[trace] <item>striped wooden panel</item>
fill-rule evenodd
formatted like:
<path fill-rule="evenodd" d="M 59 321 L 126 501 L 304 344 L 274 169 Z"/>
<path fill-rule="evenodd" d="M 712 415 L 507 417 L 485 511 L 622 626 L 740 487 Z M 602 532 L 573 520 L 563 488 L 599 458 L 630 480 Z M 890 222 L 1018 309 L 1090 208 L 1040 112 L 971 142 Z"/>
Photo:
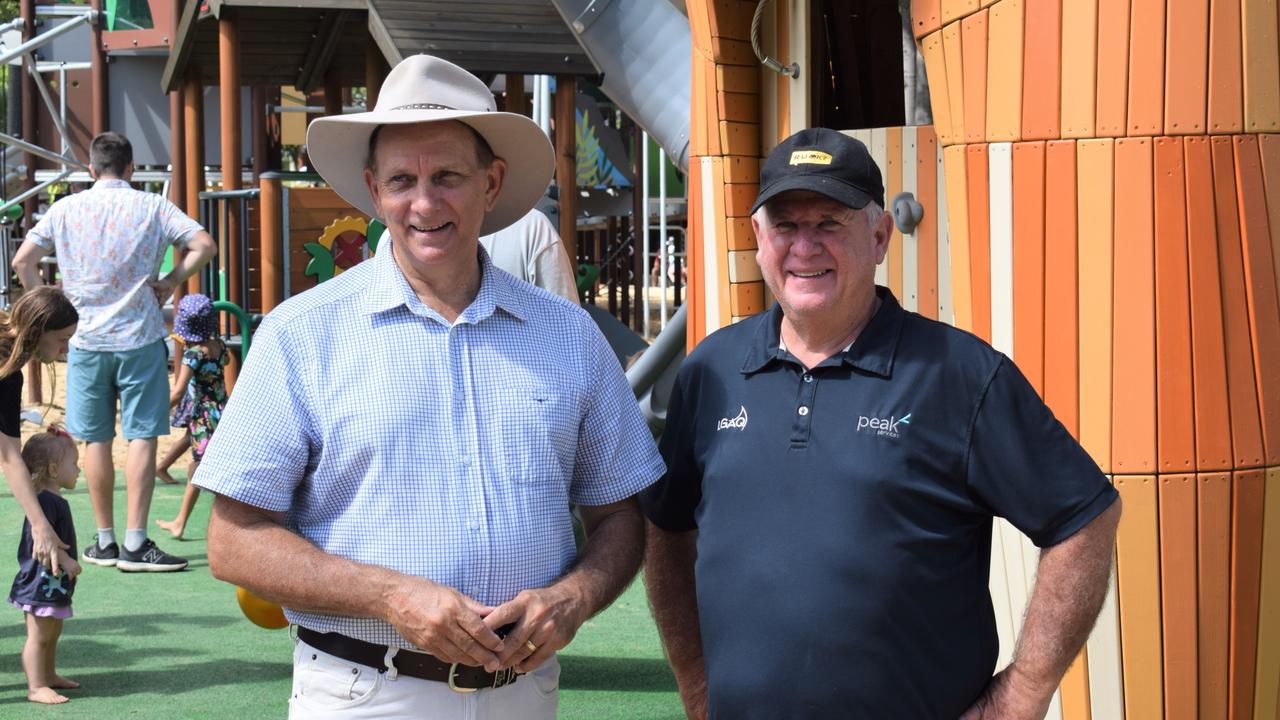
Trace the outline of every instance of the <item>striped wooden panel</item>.
<path fill-rule="evenodd" d="M 1223 590 L 1230 587 L 1231 481 L 1229 473 L 1206 473 L 1198 476 L 1197 520 L 1197 576 L 1199 704 L 1198 720 L 1226 720 L 1228 704 L 1229 634 L 1229 595 Z"/>
<path fill-rule="evenodd" d="M 941 0 L 912 0 L 911 5 L 913 35 L 918 39 L 936 31 L 941 27 Z"/>
<path fill-rule="evenodd" d="M 1131 0 L 1103 0 L 1098 4 L 1097 53 L 1097 75 L 1096 136 L 1101 137 L 1116 137 L 1125 135 L 1127 81 L 1129 66 L 1129 36 Z"/>
<path fill-rule="evenodd" d="M 1246 296 L 1235 179 L 1232 138 L 1218 135 L 1210 140 L 1217 225 L 1227 371 L 1234 468 L 1259 467 L 1262 462 L 1262 443 Z"/>
<path fill-rule="evenodd" d="M 761 272 L 756 260 L 754 250 L 737 251 L 729 250 L 728 255 L 729 281 L 733 283 L 754 282 L 762 280 Z"/>
<path fill-rule="evenodd" d="M 1182 141 L 1176 138 L 1158 138 L 1155 143 L 1155 262 L 1157 409 L 1158 422 L 1157 463 L 1160 472 L 1192 472 L 1195 468 L 1195 445 L 1190 296 L 1186 212 L 1186 189 Z"/>
<path fill-rule="evenodd" d="M 1258 632 L 1263 520 L 1264 516 L 1264 472 L 1255 469 L 1233 472 L 1231 543 L 1231 609 L 1229 635 L 1230 655 L 1228 698 L 1231 717 L 1253 718 Z"/>
<path fill-rule="evenodd" d="M 989 145 L 980 144 L 965 146 L 966 178 L 969 259 L 971 312 L 972 332 L 991 343 L 991 303 L 990 220 L 989 214 L 990 200 L 988 164 Z"/>
<path fill-rule="evenodd" d="M 1278 40 L 1276 0 L 1242 0 L 1243 99 L 1244 127 L 1245 132 L 1275 132 L 1280 129 L 1280 58 Z"/>
<path fill-rule="evenodd" d="M 867 146 L 872 159 L 876 164 L 884 172 L 888 165 L 887 155 L 886 134 L 883 128 L 851 131 L 853 135 Z M 886 260 L 879 263 L 875 271 L 875 284 L 883 286 L 889 286 L 887 256 Z M 888 180 L 883 174 L 881 179 Z"/>
<path fill-rule="evenodd" d="M 1079 298 L 1078 293 L 1077 202 L 1076 141 L 1053 141 L 1046 144 L 1045 197 L 1054 200 L 1045 204 L 1045 299 L 1044 324 L 1054 332 L 1046 332 L 1044 340 L 1045 375 L 1045 400 L 1056 416 L 1073 436 L 1079 437 L 1079 343 L 1078 326 Z"/>
<path fill-rule="evenodd" d="M 1208 55 L 1208 34 L 1209 0 L 1167 0 L 1164 94 L 1164 135 L 1201 134 L 1206 131 Z"/>
<path fill-rule="evenodd" d="M 902 153 L 902 127 L 889 127 L 884 130 L 885 164 L 880 166 L 884 171 L 886 207 L 891 211 L 893 198 L 902 191 L 903 160 Z M 886 267 L 888 276 L 888 286 L 897 298 L 904 299 L 903 286 L 903 248 L 904 238 L 895 225 L 891 235 L 886 260 L 881 267 Z"/>
<path fill-rule="evenodd" d="M 1060 690 L 1063 716 L 1064 720 L 1091 720 L 1089 681 L 1087 648 L 1082 648 L 1080 652 L 1069 666 L 1060 685 Z"/>
<path fill-rule="evenodd" d="M 917 127 L 916 144 L 916 174 L 917 198 L 924 209 L 924 214 L 915 234 L 918 252 L 918 312 L 928 318 L 938 319 L 939 296 L 938 289 L 938 262 L 939 250 L 938 237 L 939 223 L 945 222 L 939 200 L 938 163 L 939 153 L 936 136 L 930 126 Z"/>
<path fill-rule="evenodd" d="M 958 19 L 966 16 L 978 10 L 980 4 L 978 0 L 940 0 L 941 4 L 941 13 L 942 21 L 944 25 Z"/>
<path fill-rule="evenodd" d="M 1012 209 L 1013 297 L 1012 301 L 1014 354 L 1017 364 L 1033 387 L 1045 397 L 1045 299 L 1046 293 L 1045 268 L 1045 142 L 1015 143 L 1012 150 Z"/>
<path fill-rule="evenodd" d="M 988 206 L 989 228 L 988 295 L 991 339 L 994 348 L 1014 357 L 1013 288 L 1013 218 L 1012 155 L 1010 143 L 993 143 L 988 148 L 989 202 Z"/>
<path fill-rule="evenodd" d="M 914 232 L 902 236 L 902 302 L 905 309 L 915 312 L 919 310 L 919 276 L 918 229 Z M 915 126 L 902 127 L 902 192 L 911 193 L 913 197 L 919 198 L 917 153 L 918 147 L 918 132 Z M 886 202 L 892 202 L 892 196 Z"/>
<path fill-rule="evenodd" d="M 1115 144 L 1115 232 L 1113 284 L 1114 310 L 1113 340 L 1112 463 L 1116 473 L 1150 473 L 1156 471 L 1156 389 L 1153 158 L 1152 142 L 1149 138 L 1119 139 Z"/>
<path fill-rule="evenodd" d="M 943 149 L 944 172 L 941 178 L 945 183 L 947 210 L 947 229 L 949 241 L 951 307 L 954 314 L 953 325 L 968 330 L 973 330 L 973 306 L 970 271 L 971 258 L 969 243 L 969 209 L 965 146 L 950 146 Z"/>
<path fill-rule="evenodd" d="M 933 126 L 938 138 L 945 144 L 951 144 L 952 133 L 951 128 L 950 99 L 948 68 L 946 64 L 941 31 L 937 31 L 923 38 L 920 45 L 925 64 L 930 90 L 930 102 L 932 110 Z"/>
<path fill-rule="evenodd" d="M 1223 300 L 1214 204 L 1210 144 L 1206 137 L 1188 137 L 1183 140 L 1186 184 L 1190 301 L 1191 315 L 1196 456 L 1197 468 L 1202 471 L 1232 469 L 1232 458 L 1225 350 L 1225 334 L 1222 317 Z"/>
<path fill-rule="evenodd" d="M 701 266 L 704 290 L 701 316 L 699 320 L 703 337 L 718 328 L 722 301 L 721 287 L 717 273 L 717 249 L 716 244 L 717 216 L 720 212 L 720 205 L 717 201 L 714 182 L 716 174 L 714 170 L 720 159 L 715 157 L 701 157 L 701 178 L 700 217 L 702 229 L 701 240 L 702 261 Z M 727 291 L 729 284 L 725 283 L 723 288 Z"/>
<path fill-rule="evenodd" d="M 963 81 L 964 133 L 963 140 L 967 143 L 982 143 L 986 136 L 987 76 L 988 10 L 984 9 L 965 18 L 961 23 Z"/>
<path fill-rule="evenodd" d="M 1243 131 L 1241 32 L 1240 27 L 1241 13 L 1240 0 L 1210 0 L 1208 102 L 1209 132 L 1215 134 L 1238 132 Z"/>
<path fill-rule="evenodd" d="M 1166 0 L 1132 0 L 1130 31 L 1130 41 L 1127 134 L 1131 136 L 1145 136 L 1158 135 L 1163 127 L 1163 95 L 1165 76 L 1164 60 L 1165 42 Z"/>
<path fill-rule="evenodd" d="M 730 285 L 730 317 L 745 317 L 757 314 L 764 310 L 763 297 L 764 284 L 760 282 L 743 282 Z"/>
<path fill-rule="evenodd" d="M 1094 628 L 1087 642 L 1090 704 L 1091 716 L 1097 720 L 1124 720 L 1126 712 L 1124 699 L 1121 646 L 1120 617 L 1118 598 L 1117 566 L 1113 564 L 1108 593 L 1105 599 Z"/>
<path fill-rule="evenodd" d="M 1245 279 L 1260 416 L 1265 464 L 1272 466 L 1280 465 L 1280 306 L 1278 302 L 1266 197 L 1257 137 L 1252 134 L 1233 138 L 1240 213 Z"/>
<path fill-rule="evenodd" d="M 693 102 L 690 135 L 690 151 L 692 155 L 704 156 L 720 154 L 720 140 L 717 123 L 718 119 L 711 111 L 710 106 L 704 102 Z M 707 98 L 716 92 L 715 83 L 715 65 L 713 61 L 704 58 L 695 53 L 691 65 L 692 76 L 691 83 L 695 98 Z"/>
<path fill-rule="evenodd" d="M 773 131 L 773 141 L 765 148 L 761 149 L 767 154 L 781 141 L 792 134 L 790 116 L 791 77 L 780 74 L 774 74 L 773 83 L 765 82 L 764 87 L 772 90 L 773 104 L 771 105 L 768 97 L 763 98 L 764 108 L 775 107 Z M 792 62 L 791 39 L 791 3 L 775 3 L 774 47 L 780 61 L 785 64 Z"/>
<path fill-rule="evenodd" d="M 686 256 L 688 284 L 686 299 L 688 305 L 686 319 L 686 347 L 691 351 L 705 336 L 705 298 L 708 294 L 703 259 L 703 247 L 696 232 L 704 231 L 703 188 L 705 184 L 702 177 L 704 164 L 702 157 L 690 156 L 686 180 L 689 241 L 686 245 Z"/>
<path fill-rule="evenodd" d="M 726 229 L 728 233 L 727 247 L 730 251 L 755 250 L 757 246 L 750 219 L 743 217 L 733 217 L 726 220 Z"/>
<path fill-rule="evenodd" d="M 949 180 L 944 170 L 945 157 L 940 145 L 935 168 L 937 179 L 937 241 L 938 321 L 955 325 L 954 293 L 952 285 L 952 242 L 950 236 L 950 213 L 948 199 Z"/>
<path fill-rule="evenodd" d="M 1263 544 L 1261 566 L 1263 570 L 1260 587 L 1257 667 L 1255 685 L 1255 718 L 1275 718 L 1280 711 L 1280 570 L 1280 479 L 1280 468 L 1270 468 L 1266 471 L 1264 495 Z"/>
<path fill-rule="evenodd" d="M 965 112 L 965 77 L 962 47 L 961 22 L 945 26 L 942 31 L 944 55 L 948 76 L 947 90 L 950 103 L 949 113 L 951 125 L 949 138 L 943 141 L 945 146 L 964 142 L 966 117 Z"/>
<path fill-rule="evenodd" d="M 1062 0 L 1035 0 L 1026 4 L 1025 17 L 1021 133 L 1022 140 L 1052 140 L 1059 138 L 1060 126 L 1062 35 Z"/>
<path fill-rule="evenodd" d="M 1196 720 L 1198 704 L 1197 626 L 1196 519 L 1196 477 L 1189 474 L 1162 475 L 1158 478 L 1161 621 L 1164 653 L 1163 677 L 1165 720 Z"/>
<path fill-rule="evenodd" d="M 1159 591 L 1158 504 L 1156 485 L 1152 476 L 1116 476 L 1115 483 L 1125 505 L 1117 536 L 1117 569 L 1119 580 L 1120 627 L 1123 659 L 1124 701 L 1127 714 L 1135 718 L 1160 718 L 1163 711 L 1161 613 Z"/>
<path fill-rule="evenodd" d="M 714 227 L 713 245 L 707 245 L 707 251 L 714 252 L 715 266 L 707 268 L 714 271 L 719 295 L 716 315 L 708 314 L 708 332 L 727 326 L 730 322 L 731 316 L 730 292 L 732 287 L 728 277 L 727 218 L 730 206 L 728 193 L 729 189 L 724 180 L 724 158 L 715 158 L 710 172 L 711 188 L 707 195 L 712 198 L 715 215 L 711 220 Z"/>
<path fill-rule="evenodd" d="M 1080 376 L 1090 380 L 1080 385 L 1080 442 L 1105 472 L 1111 473 L 1112 323 L 1113 192 L 1114 140 L 1082 140 L 1077 143 L 1078 173 L 1077 207 L 1079 240 L 1079 330 Z"/>
<path fill-rule="evenodd" d="M 1097 0 L 1068 0 L 1062 5 L 1061 114 L 1061 137 L 1066 138 L 1086 138 L 1094 136 L 1096 100 L 1097 38 Z"/>
<path fill-rule="evenodd" d="M 989 591 L 991 596 L 999 644 L 999 648 L 996 662 L 996 669 L 1006 667 L 1011 660 L 1016 643 L 1017 633 L 1016 615 L 1010 597 L 1010 590 L 1015 584 L 1008 576 L 1008 563 L 1005 550 L 1007 521 L 998 517 L 993 519 L 992 528 L 992 548 L 989 578 Z M 1014 567 L 1018 571 L 1017 583 L 1020 588 L 1022 581 L 1020 563 Z"/>
<path fill-rule="evenodd" d="M 988 142 L 1017 141 L 1021 138 L 1024 9 L 1023 0 L 1002 0 L 989 9 L 989 23 L 987 82 L 986 137 Z"/>
<path fill-rule="evenodd" d="M 1259 135 L 1258 140 L 1268 206 L 1268 224 L 1271 236 L 1272 256 L 1277 288 L 1280 295 L 1280 135 Z"/>

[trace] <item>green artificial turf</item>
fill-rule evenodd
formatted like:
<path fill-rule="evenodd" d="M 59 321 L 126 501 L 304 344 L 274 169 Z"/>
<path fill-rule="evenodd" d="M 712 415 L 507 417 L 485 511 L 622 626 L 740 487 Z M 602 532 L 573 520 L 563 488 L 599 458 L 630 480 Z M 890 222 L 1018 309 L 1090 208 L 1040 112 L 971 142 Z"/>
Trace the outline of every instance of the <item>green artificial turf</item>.
<path fill-rule="evenodd" d="M 148 530 L 165 551 L 190 558 L 191 566 L 185 572 L 164 574 L 130 574 L 86 564 L 73 600 L 74 617 L 66 621 L 58 650 L 58 672 L 81 682 L 84 688 L 66 692 L 72 702 L 51 708 L 28 703 L 19 655 L 25 638 L 22 613 L 11 607 L 0 607 L 7 617 L 0 622 L 0 718 L 161 718 L 165 720 L 285 717 L 290 686 L 292 643 L 286 630 L 265 631 L 247 621 L 238 609 L 233 588 L 212 578 L 208 571 L 204 530 L 210 502 L 203 496 L 188 527 L 186 541 L 174 541 L 159 527 Z M 636 582 L 614 605 L 582 627 L 573 643 L 561 655 L 560 718 L 572 719 L 654 720 L 683 718 L 673 678 L 664 660 L 640 582 Z M 21 509 L 6 495 L 0 498 L 0 557 L 7 557 L 11 573 L 17 570 L 15 556 L 22 523 Z M 73 509 L 80 546 L 91 540 L 95 526 L 83 480 L 80 487 L 65 494 Z M 174 516 L 184 487 L 159 485 L 152 504 L 152 518 Z M 116 517 L 122 519 L 125 501 L 123 482 L 117 482 Z"/>

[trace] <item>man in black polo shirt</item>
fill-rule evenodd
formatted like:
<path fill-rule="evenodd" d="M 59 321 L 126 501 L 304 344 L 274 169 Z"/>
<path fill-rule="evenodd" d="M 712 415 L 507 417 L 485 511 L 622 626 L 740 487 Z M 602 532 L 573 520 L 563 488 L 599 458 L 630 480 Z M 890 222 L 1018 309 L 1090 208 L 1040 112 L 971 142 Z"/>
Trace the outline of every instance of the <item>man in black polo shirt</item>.
<path fill-rule="evenodd" d="M 752 216 L 762 274 L 779 303 L 769 311 L 708 336 L 687 359 L 675 384 L 661 446 L 669 472 L 641 498 L 650 523 L 645 577 L 656 617 L 690 717 L 747 718 L 1042 718 L 1065 670 L 1088 636 L 1106 591 L 1121 503 L 1105 476 L 1053 416 L 1011 361 L 970 334 L 906 311 L 873 278 L 892 234 L 880 173 L 862 143 L 831 130 L 809 129 L 793 135 L 769 154 Z M 1003 516 L 1044 550 L 1014 663 L 994 676 L 998 640 L 988 582 L 993 521 Z"/>

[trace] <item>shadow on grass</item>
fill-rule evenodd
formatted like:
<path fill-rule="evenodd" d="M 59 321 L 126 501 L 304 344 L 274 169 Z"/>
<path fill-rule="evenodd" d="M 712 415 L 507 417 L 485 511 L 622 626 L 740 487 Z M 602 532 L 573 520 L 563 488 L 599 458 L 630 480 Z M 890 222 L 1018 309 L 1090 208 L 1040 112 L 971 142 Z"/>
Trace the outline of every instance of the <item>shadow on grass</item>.
<path fill-rule="evenodd" d="M 560 655 L 561 671 L 560 685 L 562 689 L 575 690 L 600 690 L 629 692 L 677 692 L 677 685 L 671 670 L 664 659 Z"/>
<path fill-rule="evenodd" d="M 133 695 L 162 693 L 166 695 L 182 694 L 220 686 L 242 686 L 247 682 L 259 683 L 280 681 L 290 677 L 292 670 L 291 663 L 272 663 L 233 659 L 219 659 L 210 661 L 171 665 L 165 669 L 150 669 L 145 672 L 122 672 L 117 668 L 92 672 L 71 672 L 65 673 L 82 683 L 82 689 L 68 692 L 73 697 L 120 697 Z M 0 705 L 26 703 L 25 694 L 20 693 L 14 697 L 0 699 Z M 24 684 L 3 687 L 4 691 L 26 688 Z"/>
<path fill-rule="evenodd" d="M 237 617 L 214 615 L 185 615 L 174 613 L 164 613 L 148 614 L 139 609 L 135 614 L 87 617 L 78 614 L 65 624 L 62 642 L 70 640 L 78 642 L 85 638 L 97 636 L 126 636 L 153 637 L 169 634 L 179 637 L 183 627 L 219 628 L 240 622 Z M 0 638 L 26 637 L 25 623 L 19 614 L 17 623 L 0 626 Z"/>

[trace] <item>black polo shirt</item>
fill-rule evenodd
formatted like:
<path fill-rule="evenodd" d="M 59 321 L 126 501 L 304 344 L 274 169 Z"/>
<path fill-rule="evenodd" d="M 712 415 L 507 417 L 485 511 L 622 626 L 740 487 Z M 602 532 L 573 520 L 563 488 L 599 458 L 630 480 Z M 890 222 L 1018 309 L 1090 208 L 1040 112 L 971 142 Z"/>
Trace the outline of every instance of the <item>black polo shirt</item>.
<path fill-rule="evenodd" d="M 1043 548 L 1072 536 L 1118 497 L 1098 467 L 1058 422 L 1011 361 L 969 333 L 902 310 L 890 292 L 880 287 L 881 307 L 852 346 L 808 371 L 780 346 L 780 307 L 711 334 L 689 355 L 677 377 L 661 447 L 669 473 L 641 496 L 645 513 L 657 526 L 674 531 L 698 529 L 696 579 L 711 715 L 720 718 L 956 718 L 982 692 L 994 669 L 999 644 L 988 587 L 993 515 L 1006 518 Z"/>

